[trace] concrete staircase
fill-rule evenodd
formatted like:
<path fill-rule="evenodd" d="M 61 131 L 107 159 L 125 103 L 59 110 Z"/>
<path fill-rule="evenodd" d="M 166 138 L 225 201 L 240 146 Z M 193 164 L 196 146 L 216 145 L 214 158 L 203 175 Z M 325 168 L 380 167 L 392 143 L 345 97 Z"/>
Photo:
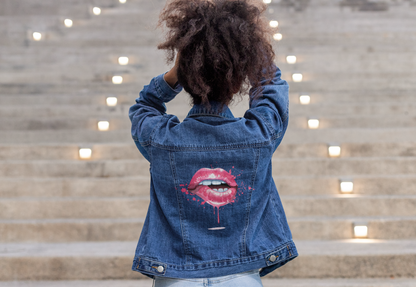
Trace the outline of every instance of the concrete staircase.
<path fill-rule="evenodd" d="M 0 7 L 0 286 L 151 286 L 152 282 L 130 268 L 149 200 L 148 164 L 140 155 L 131 138 L 128 111 L 141 89 L 151 78 L 168 70 L 163 53 L 155 48 L 162 34 L 152 29 L 165 0 L 128 0 L 124 5 L 115 0 L 82 1 L 78 0 L 2 0 Z M 368 287 L 373 286 L 416 286 L 416 97 L 413 92 L 416 61 L 415 1 L 325 0 L 275 0 L 269 5 L 268 18 L 279 21 L 283 40 L 276 43 L 278 64 L 291 87 L 290 128 L 274 159 L 274 175 L 300 255 L 297 259 L 264 278 L 264 286 Z M 183 119 L 190 107 L 187 94 L 183 93 L 168 105 L 168 111 Z M 368 225 L 368 238 L 354 239 L 353 226 L 356 222 Z M 340 179 L 353 179 L 353 194 L 340 194 Z M 84 146 L 92 148 L 92 160 L 79 160 L 78 149 Z M 328 157 L 328 143 L 342 146 L 341 157 Z M 236 116 L 242 116 L 248 105 L 246 99 L 231 107 Z M 307 129 L 308 118 L 319 118 L 320 129 Z M 110 131 L 97 131 L 98 120 L 109 120 Z M 300 105 L 298 96 L 304 93 L 311 95 L 311 105 Z M 117 107 L 107 107 L 105 101 L 107 96 L 118 96 Z M 117 64 L 118 56 L 129 56 L 130 64 L 124 67 Z M 110 81 L 113 75 L 123 75 L 124 83 L 116 86 Z M 29 37 L 34 31 L 43 33 L 44 40 L 36 42 Z M 303 73 L 303 82 L 297 83 L 290 80 L 294 72 Z M 297 55 L 297 63 L 292 65 L 285 63 L 285 56 Z M 102 14 L 96 17 L 90 13 L 93 6 L 101 6 Z M 66 28 L 62 23 L 65 18 L 73 19 L 74 27 Z"/>

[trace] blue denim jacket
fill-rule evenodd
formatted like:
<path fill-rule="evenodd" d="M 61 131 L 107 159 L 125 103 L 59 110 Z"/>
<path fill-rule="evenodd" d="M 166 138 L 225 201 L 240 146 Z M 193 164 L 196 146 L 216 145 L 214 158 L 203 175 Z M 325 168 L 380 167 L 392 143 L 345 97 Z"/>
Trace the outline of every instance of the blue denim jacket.
<path fill-rule="evenodd" d="M 164 74 L 155 77 L 141 92 L 139 97 L 129 111 L 132 127 L 132 136 L 139 150 L 150 163 L 151 188 L 149 208 L 135 254 L 132 269 L 153 278 L 159 276 L 178 278 L 205 278 L 223 276 L 261 268 L 260 276 L 264 276 L 298 256 L 277 189 L 272 177 L 272 155 L 282 140 L 288 125 L 288 84 L 280 79 L 281 73 L 278 68 L 274 78 L 269 84 L 250 90 L 250 107 L 242 118 L 235 118 L 227 106 L 223 111 L 218 103 L 212 102 L 209 110 L 200 105 L 194 105 L 182 124 L 176 116 L 167 114 L 165 103 L 173 99 L 183 88 L 179 85 L 173 89 L 163 79 Z M 262 88 L 262 96 L 256 99 L 252 96 Z"/>

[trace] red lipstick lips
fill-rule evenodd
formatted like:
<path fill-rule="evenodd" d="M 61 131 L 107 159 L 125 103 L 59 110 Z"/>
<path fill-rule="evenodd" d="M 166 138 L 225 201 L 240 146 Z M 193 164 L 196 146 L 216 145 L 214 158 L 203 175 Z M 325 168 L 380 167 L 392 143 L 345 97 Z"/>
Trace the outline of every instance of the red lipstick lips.
<path fill-rule="evenodd" d="M 227 204 L 231 202 L 235 199 L 238 187 L 232 175 L 221 168 L 211 169 L 206 168 L 202 168 L 195 173 L 188 187 L 188 191 L 199 196 L 209 204 L 213 206 L 218 208 Z"/>

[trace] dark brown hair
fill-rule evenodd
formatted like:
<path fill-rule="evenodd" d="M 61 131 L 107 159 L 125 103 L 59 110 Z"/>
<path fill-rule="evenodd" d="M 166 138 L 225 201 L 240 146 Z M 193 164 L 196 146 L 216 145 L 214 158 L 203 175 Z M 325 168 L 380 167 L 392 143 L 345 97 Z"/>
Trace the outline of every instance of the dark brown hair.
<path fill-rule="evenodd" d="M 247 92 L 250 86 L 259 87 L 261 78 L 272 79 L 276 71 L 273 63 L 275 55 L 271 42 L 271 36 L 273 31 L 269 26 L 263 14 L 267 7 L 261 0 L 169 0 L 159 16 L 159 27 L 165 24 L 168 29 L 165 41 L 158 45 L 158 49 L 167 49 L 167 61 L 169 65 L 175 59 L 175 49 L 179 54 L 178 81 L 192 97 L 194 104 L 202 104 L 208 107 L 211 100 L 227 105 L 233 100 L 234 94 L 242 95 Z"/>

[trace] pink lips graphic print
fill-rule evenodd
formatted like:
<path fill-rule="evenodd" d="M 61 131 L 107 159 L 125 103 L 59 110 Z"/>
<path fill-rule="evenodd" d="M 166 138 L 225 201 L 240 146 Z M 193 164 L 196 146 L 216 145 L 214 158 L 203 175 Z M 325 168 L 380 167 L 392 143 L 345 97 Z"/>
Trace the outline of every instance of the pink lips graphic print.
<path fill-rule="evenodd" d="M 188 191 L 199 196 L 200 197 L 215 208 L 216 207 L 218 211 L 218 224 L 219 222 L 219 207 L 226 205 L 231 202 L 235 199 L 238 187 L 232 175 L 224 170 L 220 168 L 212 169 L 206 168 L 202 168 L 196 172 L 192 178 L 190 183 L 188 187 Z"/>

